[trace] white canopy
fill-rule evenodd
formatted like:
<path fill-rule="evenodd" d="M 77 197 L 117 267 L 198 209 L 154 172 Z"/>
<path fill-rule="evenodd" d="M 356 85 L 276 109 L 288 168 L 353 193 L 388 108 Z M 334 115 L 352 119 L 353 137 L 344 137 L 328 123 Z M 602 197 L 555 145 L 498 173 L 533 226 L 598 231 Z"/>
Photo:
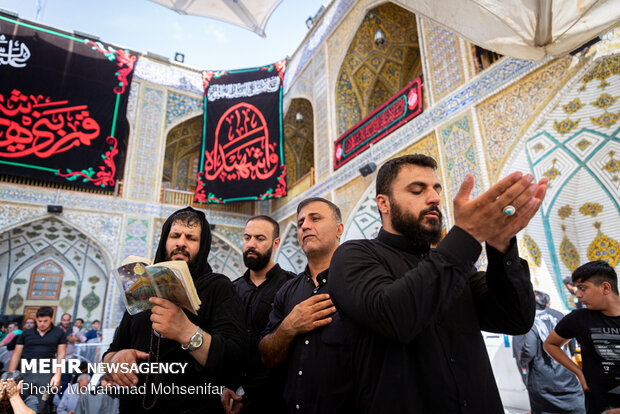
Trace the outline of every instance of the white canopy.
<path fill-rule="evenodd" d="M 150 0 L 156 3 L 160 4 L 173 10 L 181 14 L 194 15 L 212 18 L 233 24 L 247 29 L 265 37 L 264 29 L 269 18 L 275 9 L 282 0 Z"/>
<path fill-rule="evenodd" d="M 409 9 L 434 21 L 460 36 L 477 45 L 504 55 L 530 60 L 541 60 L 547 56 L 562 56 L 620 24 L 620 0 L 394 0 Z M 180 13 L 208 17 L 234 24 L 250 30 L 264 37 L 264 28 L 270 16 L 282 0 L 150 0 Z"/>
<path fill-rule="evenodd" d="M 548 55 L 554 57 L 567 54 L 601 34 L 615 27 L 620 21 L 620 0 L 400 0 L 399 2 L 411 10 L 432 20 L 471 42 L 477 45 L 504 55 L 530 60 L 541 60 Z"/>

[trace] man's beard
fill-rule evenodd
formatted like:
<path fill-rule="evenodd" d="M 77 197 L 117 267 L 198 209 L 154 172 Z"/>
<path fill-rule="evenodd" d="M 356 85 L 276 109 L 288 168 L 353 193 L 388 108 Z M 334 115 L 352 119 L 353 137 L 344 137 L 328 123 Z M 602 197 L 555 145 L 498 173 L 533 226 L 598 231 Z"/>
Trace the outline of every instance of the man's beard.
<path fill-rule="evenodd" d="M 419 245 L 427 245 L 436 244 L 441 239 L 442 225 L 442 214 L 438 207 L 434 205 L 420 212 L 417 218 L 402 209 L 394 200 L 390 198 L 391 212 L 391 224 L 394 229 Z M 425 226 L 421 223 L 425 219 L 425 215 L 430 212 L 436 212 L 438 216 L 431 225 L 431 229 Z"/>
<path fill-rule="evenodd" d="M 243 262 L 247 268 L 253 271 L 259 271 L 265 268 L 269 264 L 272 254 L 272 246 L 263 254 L 262 254 L 254 249 L 249 249 L 243 253 Z M 249 257 L 248 253 L 253 252 L 257 257 Z"/>
<path fill-rule="evenodd" d="M 168 255 L 167 254 L 166 261 L 173 261 L 172 256 L 173 256 L 177 253 L 183 252 L 188 258 L 187 263 L 189 270 L 193 269 L 196 263 L 196 257 L 192 258 L 188 251 L 184 248 L 175 248 Z"/>

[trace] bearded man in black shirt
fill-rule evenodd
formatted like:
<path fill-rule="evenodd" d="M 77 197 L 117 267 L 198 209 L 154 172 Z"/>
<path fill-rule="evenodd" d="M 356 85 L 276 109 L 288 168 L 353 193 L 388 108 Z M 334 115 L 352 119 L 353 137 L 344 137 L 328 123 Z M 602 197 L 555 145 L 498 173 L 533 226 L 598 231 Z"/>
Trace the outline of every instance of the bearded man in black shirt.
<path fill-rule="evenodd" d="M 156 412 L 171 413 L 219 412 L 221 409 L 219 395 L 224 384 L 238 381 L 244 361 L 246 336 L 241 303 L 230 280 L 225 276 L 213 272 L 207 261 L 211 243 L 211 231 L 203 212 L 187 207 L 172 214 L 163 225 L 159 244 L 154 263 L 170 260 L 182 260 L 187 262 L 201 304 L 196 315 L 162 298 L 152 297 L 153 308 L 133 315 L 126 312 L 103 359 L 105 363 L 116 364 L 128 363 L 132 365 L 147 360 L 152 363 L 186 363 L 183 374 L 135 374 L 131 372 L 110 372 L 118 385 L 132 387 L 146 385 L 145 393 L 123 393 L 120 398 L 120 413 Z M 183 391 L 161 392 L 166 389 Z"/>
<path fill-rule="evenodd" d="M 532 176 L 513 173 L 473 200 L 469 200 L 474 178 L 468 174 L 454 200 L 455 225 L 442 240 L 441 185 L 437 176 L 435 160 L 422 154 L 412 154 L 389 160 L 378 172 L 376 200 L 383 226 L 376 239 L 350 241 L 341 245 L 334 254 L 330 267 L 328 287 L 334 302 L 346 323 L 353 327 L 352 352 L 356 413 L 504 413 L 480 330 L 518 335 L 526 333 L 532 325 L 535 312 L 534 296 L 526 262 L 518 257 L 515 234 L 526 226 L 541 204 L 546 188 L 546 179 L 535 185 Z M 488 261 L 487 272 L 477 272 L 474 264 L 480 255 L 482 242 L 486 242 Z"/>
<path fill-rule="evenodd" d="M 276 293 L 285 282 L 295 277 L 294 273 L 283 270 L 273 259 L 274 250 L 280 245 L 279 224 L 271 217 L 260 215 L 249 218 L 246 224 L 243 237 L 243 260 L 248 270 L 233 283 L 243 303 L 249 339 L 248 365 L 242 383 L 243 395 L 237 395 L 233 390 L 225 388 L 221 396 L 222 405 L 226 413 L 260 414 L 265 413 L 277 414 L 283 412 L 282 390 L 283 386 L 281 375 L 265 367 L 261 360 L 258 347 L 262 332 L 267 325 Z"/>

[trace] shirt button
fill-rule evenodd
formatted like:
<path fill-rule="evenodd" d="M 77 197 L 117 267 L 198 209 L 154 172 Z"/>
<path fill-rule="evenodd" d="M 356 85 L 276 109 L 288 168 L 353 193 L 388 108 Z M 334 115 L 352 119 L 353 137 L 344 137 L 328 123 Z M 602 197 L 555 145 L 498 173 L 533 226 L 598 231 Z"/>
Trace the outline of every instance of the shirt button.
<path fill-rule="evenodd" d="M 298 409 L 299 411 L 300 407 L 297 403 L 296 408 L 297 409 Z"/>
<path fill-rule="evenodd" d="M 507 260 L 506 263 L 507 267 L 508 266 L 512 265 L 512 261 L 511 260 Z"/>
<path fill-rule="evenodd" d="M 322 283 L 326 283 L 326 279 L 321 280 L 324 282 Z"/>
<path fill-rule="evenodd" d="M 452 363 L 456 362 L 454 361 L 456 360 L 452 357 L 448 359 L 450 360 L 449 361 Z"/>
<path fill-rule="evenodd" d="M 465 399 L 462 403 L 463 407 L 467 407 L 468 405 L 467 399 L 466 401 Z"/>
<path fill-rule="evenodd" d="M 306 345 L 309 344 L 309 340 L 305 340 L 305 343 Z"/>
<path fill-rule="evenodd" d="M 297 373 L 301 376 L 302 375 L 302 371 L 301 370 Z"/>

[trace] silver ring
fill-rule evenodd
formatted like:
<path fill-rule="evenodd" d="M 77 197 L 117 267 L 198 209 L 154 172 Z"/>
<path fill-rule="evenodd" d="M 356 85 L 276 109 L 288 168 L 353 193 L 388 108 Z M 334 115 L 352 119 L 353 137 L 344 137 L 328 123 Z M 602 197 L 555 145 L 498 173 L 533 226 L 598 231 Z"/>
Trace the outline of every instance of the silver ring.
<path fill-rule="evenodd" d="M 511 216 L 515 214 L 516 212 L 516 208 L 512 205 L 508 205 L 502 209 L 503 213 L 507 216 Z"/>

